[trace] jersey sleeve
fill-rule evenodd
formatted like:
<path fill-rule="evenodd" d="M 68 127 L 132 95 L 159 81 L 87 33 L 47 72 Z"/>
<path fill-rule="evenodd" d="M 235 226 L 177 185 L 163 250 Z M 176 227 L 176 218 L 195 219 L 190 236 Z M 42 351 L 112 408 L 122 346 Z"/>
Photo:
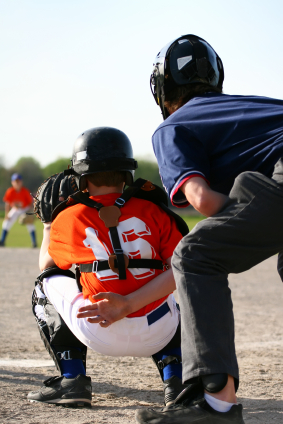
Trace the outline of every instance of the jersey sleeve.
<path fill-rule="evenodd" d="M 210 165 L 208 156 L 203 145 L 189 129 L 181 125 L 170 125 L 166 126 L 161 126 L 154 134 L 152 140 L 154 152 L 158 162 L 161 179 L 173 205 L 179 207 L 186 207 L 189 203 L 180 189 L 183 183 L 190 178 L 195 177 L 199 177 L 203 178 L 209 183 L 210 174 Z"/>
<path fill-rule="evenodd" d="M 3 201 L 7 203 L 11 203 L 12 199 L 11 193 L 12 191 L 10 187 L 9 189 L 7 189 L 4 195 L 3 200 Z"/>
<path fill-rule="evenodd" d="M 173 255 L 173 253 L 177 245 L 183 237 L 179 231 L 177 227 L 176 223 L 173 217 L 168 215 L 163 211 L 161 211 L 161 217 L 159 218 L 160 234 L 160 255 L 163 261 L 164 261 Z"/>

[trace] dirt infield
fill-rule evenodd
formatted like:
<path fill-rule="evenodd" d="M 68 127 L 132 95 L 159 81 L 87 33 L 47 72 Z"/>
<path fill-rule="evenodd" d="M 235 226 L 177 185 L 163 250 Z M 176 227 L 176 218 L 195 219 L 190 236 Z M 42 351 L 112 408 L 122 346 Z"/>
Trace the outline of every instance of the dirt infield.
<path fill-rule="evenodd" d="M 134 416 L 136 408 L 161 405 L 163 398 L 161 381 L 155 368 L 149 358 L 111 358 L 90 352 L 88 358 L 88 375 L 92 376 L 93 398 L 91 409 L 76 409 L 29 403 L 26 399 L 27 392 L 40 387 L 43 380 L 57 373 L 42 344 L 30 308 L 30 300 L 35 278 L 38 272 L 37 259 L 39 250 L 1 248 L 0 253 L 0 415 L 0 424 L 12 423 L 33 424 L 66 423 L 70 424 L 135 423 Z M 233 275 L 230 279 L 233 296 L 236 325 L 236 343 L 241 375 L 241 382 L 238 394 L 239 401 L 243 403 L 245 422 L 249 424 L 279 422 L 283 423 L 283 364 L 282 360 L 283 346 L 283 287 L 276 271 L 276 258 L 273 257 L 251 270 L 238 276 Z"/>

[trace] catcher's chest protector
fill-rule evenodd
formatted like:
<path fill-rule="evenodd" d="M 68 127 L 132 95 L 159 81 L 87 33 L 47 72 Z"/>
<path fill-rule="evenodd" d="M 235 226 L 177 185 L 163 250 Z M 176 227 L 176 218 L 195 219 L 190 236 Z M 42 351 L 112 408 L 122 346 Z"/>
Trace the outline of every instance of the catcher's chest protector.
<path fill-rule="evenodd" d="M 99 216 L 109 230 L 112 243 L 114 249 L 114 253 L 110 255 L 108 261 L 95 261 L 89 264 L 80 264 L 79 268 L 81 272 L 96 272 L 110 269 L 114 272 L 118 273 L 120 280 L 126 279 L 126 268 L 140 268 L 163 269 L 163 265 L 162 261 L 153 259 L 129 259 L 123 252 L 120 242 L 117 228 L 121 214 L 120 208 L 131 198 L 134 197 L 150 201 L 162 208 L 166 213 L 174 218 L 180 232 L 184 237 L 189 231 L 187 225 L 181 217 L 168 208 L 168 203 L 167 196 L 163 190 L 149 181 L 139 178 L 122 193 L 120 197 L 116 199 L 114 205 L 105 207 L 104 205 L 89 198 L 88 194 L 80 192 L 76 193 L 56 207 L 52 215 L 52 222 L 58 214 L 67 207 L 80 203 L 98 210 Z"/>

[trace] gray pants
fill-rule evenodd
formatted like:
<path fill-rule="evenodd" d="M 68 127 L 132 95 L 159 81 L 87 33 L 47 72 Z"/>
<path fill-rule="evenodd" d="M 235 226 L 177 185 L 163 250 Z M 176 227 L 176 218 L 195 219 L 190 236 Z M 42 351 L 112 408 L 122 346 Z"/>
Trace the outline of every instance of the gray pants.
<path fill-rule="evenodd" d="M 228 273 L 240 273 L 247 270 L 271 256 L 283 250 L 283 184 L 283 163 L 281 159 L 276 165 L 273 180 L 259 173 L 253 172 L 245 172 L 238 176 L 230 193 L 229 198 L 223 209 L 217 214 L 197 224 L 193 231 L 183 238 L 174 252 L 172 264 L 178 292 L 181 312 L 183 371 L 184 382 L 197 376 L 218 373 L 227 373 L 238 379 L 239 374 L 234 342 L 234 327 L 233 306 L 228 281 Z"/>

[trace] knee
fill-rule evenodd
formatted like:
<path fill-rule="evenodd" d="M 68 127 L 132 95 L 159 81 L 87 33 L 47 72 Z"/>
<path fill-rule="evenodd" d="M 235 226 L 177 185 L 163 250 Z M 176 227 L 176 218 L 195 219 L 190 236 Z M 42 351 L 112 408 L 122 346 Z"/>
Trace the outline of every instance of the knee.
<path fill-rule="evenodd" d="M 229 196 L 230 200 L 245 204 L 249 203 L 263 188 L 276 188 L 278 187 L 276 182 L 270 178 L 258 172 L 247 171 L 242 173 L 236 178 L 233 186 L 230 192 Z"/>
<path fill-rule="evenodd" d="M 2 225 L 2 229 L 4 230 L 8 230 L 8 223 L 9 221 L 5 219 L 4 218 Z"/>
<path fill-rule="evenodd" d="M 181 277 L 187 274 L 218 276 L 223 275 L 227 275 L 226 267 L 218 253 L 217 249 L 215 249 L 215 243 L 209 237 L 209 227 L 205 223 L 199 226 L 195 233 L 190 233 L 188 238 L 186 237 L 178 244 L 173 254 L 172 261 L 172 266 L 175 279 L 182 280 L 184 279 L 179 277 Z"/>

